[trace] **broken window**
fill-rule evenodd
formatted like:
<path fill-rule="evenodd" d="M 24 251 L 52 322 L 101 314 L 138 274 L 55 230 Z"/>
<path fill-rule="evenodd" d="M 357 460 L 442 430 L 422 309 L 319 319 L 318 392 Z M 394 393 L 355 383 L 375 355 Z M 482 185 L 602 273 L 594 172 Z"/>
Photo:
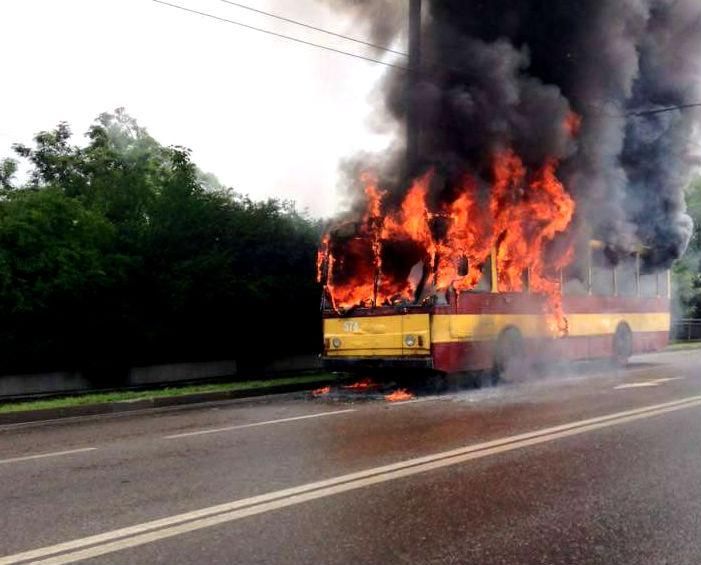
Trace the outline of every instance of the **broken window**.
<path fill-rule="evenodd" d="M 614 296 L 614 271 L 613 266 L 602 249 L 592 249 L 591 264 L 591 286 L 592 294 L 602 296 Z"/>

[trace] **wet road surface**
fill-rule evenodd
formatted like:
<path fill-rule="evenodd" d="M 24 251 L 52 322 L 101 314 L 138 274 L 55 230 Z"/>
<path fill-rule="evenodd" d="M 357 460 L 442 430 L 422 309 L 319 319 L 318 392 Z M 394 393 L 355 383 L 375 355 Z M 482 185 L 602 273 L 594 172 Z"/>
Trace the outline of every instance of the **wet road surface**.
<path fill-rule="evenodd" d="M 638 357 L 625 371 L 588 367 L 520 384 L 434 396 L 420 395 L 415 402 L 389 404 L 380 399 L 351 401 L 346 397 L 287 398 L 248 402 L 225 402 L 201 407 L 0 428 L 0 564 L 19 563 L 315 563 L 524 564 L 595 563 L 696 564 L 701 563 L 701 349 Z"/>

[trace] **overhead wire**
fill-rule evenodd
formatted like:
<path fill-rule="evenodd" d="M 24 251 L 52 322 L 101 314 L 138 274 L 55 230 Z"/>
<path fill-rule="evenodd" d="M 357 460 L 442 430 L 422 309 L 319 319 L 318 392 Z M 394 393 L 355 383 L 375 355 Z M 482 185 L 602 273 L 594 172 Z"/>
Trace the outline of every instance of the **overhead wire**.
<path fill-rule="evenodd" d="M 584 105 L 588 110 L 585 115 L 615 119 L 625 119 L 633 117 L 642 117 L 669 112 L 701 107 L 701 102 L 646 109 L 635 109 L 627 111 L 621 109 L 617 110 L 618 113 L 613 113 L 613 111 L 606 111 L 598 105 L 589 103 Z"/>
<path fill-rule="evenodd" d="M 248 29 L 309 46 L 318 48 L 370 62 L 386 66 L 407 72 L 415 72 L 419 70 L 406 65 L 392 63 L 371 57 L 351 52 L 276 32 L 206 12 L 197 10 L 163 0 L 152 0 L 153 2 L 173 8 L 219 21 L 239 26 Z M 459 73 L 464 70 L 435 62 L 423 60 L 422 68 L 438 68 Z M 388 52 L 404 56 L 409 56 L 405 53 L 359 40 L 361 43 L 382 49 Z M 311 28 L 347 39 L 351 38 L 320 28 Z M 285 20 L 292 21 L 286 18 L 258 10 L 252 9 L 258 12 Z M 224 0 L 220 1 L 235 5 L 240 4 Z"/>
<path fill-rule="evenodd" d="M 677 110 L 689 109 L 692 108 L 701 107 L 701 103 L 691 103 L 687 104 L 684 104 L 653 109 L 632 111 L 625 114 L 625 117 L 640 117 L 644 116 L 657 114 Z"/>
<path fill-rule="evenodd" d="M 230 0 L 218 0 L 221 2 L 246 10 L 250 11 L 270 17 L 305 28 L 360 44 L 376 49 L 406 57 L 408 57 L 408 53 L 397 50 L 361 39 L 339 33 L 299 21 L 294 19 L 269 12 Z"/>
<path fill-rule="evenodd" d="M 411 71 L 410 67 L 384 61 L 363 55 L 346 51 L 288 35 L 283 34 L 266 29 L 244 23 L 239 21 L 226 18 L 213 14 L 189 8 L 178 4 L 174 4 L 163 0 L 152 0 L 153 2 L 173 8 L 219 21 L 280 38 L 313 47 L 371 62 L 406 71 Z"/>
<path fill-rule="evenodd" d="M 244 28 L 298 43 L 366 61 L 409 72 L 415 71 L 411 67 L 382 60 L 332 47 L 248 24 L 235 20 L 172 3 L 165 0 L 152 0 L 153 2 L 186 12 Z M 359 39 L 341 34 L 276 14 L 268 12 L 230 0 L 220 0 L 221 2 L 320 32 L 351 41 L 401 56 L 407 56 L 406 53 Z M 644 110 L 637 110 L 619 114 L 609 114 L 593 105 L 589 106 L 597 110 L 595 113 L 605 117 L 622 119 L 632 117 L 641 117 L 679 110 L 701 107 L 701 102 Z M 456 72 L 462 72 L 458 69 L 434 63 L 430 65 Z"/>

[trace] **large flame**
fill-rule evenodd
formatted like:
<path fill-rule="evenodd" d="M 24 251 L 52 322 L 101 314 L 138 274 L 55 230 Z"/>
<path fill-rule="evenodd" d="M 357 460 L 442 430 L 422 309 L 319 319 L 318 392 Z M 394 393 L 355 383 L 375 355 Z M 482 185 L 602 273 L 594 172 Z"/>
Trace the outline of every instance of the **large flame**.
<path fill-rule="evenodd" d="M 560 246 L 556 253 L 551 243 L 570 226 L 576 205 L 555 174 L 559 163 L 552 159 L 536 170 L 529 170 L 514 152 L 507 150 L 494 155 L 492 163 L 492 187 L 481 199 L 476 179 L 466 174 L 454 198 L 444 203 L 430 206 L 427 200 L 433 176 L 431 172 L 415 180 L 398 209 L 388 211 L 385 196 L 373 175 L 364 175 L 366 206 L 363 218 L 352 237 L 335 239 L 327 235 L 323 240 L 318 260 L 318 279 L 325 284 L 334 309 L 347 309 L 358 306 L 366 307 L 417 301 L 419 288 L 442 292 L 452 289 L 458 294 L 475 288 L 480 283 L 485 265 L 494 249 L 498 268 L 497 288 L 501 292 L 521 292 L 527 283 L 530 291 L 547 295 L 552 333 L 566 334 L 566 323 L 561 303 L 560 278 L 557 271 L 570 263 L 572 252 L 570 246 Z M 573 117 L 565 126 L 576 130 Z"/>

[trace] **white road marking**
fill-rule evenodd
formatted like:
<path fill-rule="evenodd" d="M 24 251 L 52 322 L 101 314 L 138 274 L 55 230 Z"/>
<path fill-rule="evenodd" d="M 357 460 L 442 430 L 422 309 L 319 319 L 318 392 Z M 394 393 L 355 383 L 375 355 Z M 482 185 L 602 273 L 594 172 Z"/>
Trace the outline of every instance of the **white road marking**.
<path fill-rule="evenodd" d="M 103 533 L 0 558 L 0 565 L 12 565 L 30 560 L 34 563 L 49 565 L 69 563 L 102 555 L 255 515 L 299 504 L 305 502 L 463 463 L 468 461 L 631 422 L 701 405 L 701 395 L 665 403 L 574 422 L 420 457 L 282 490 L 272 492 Z"/>
<path fill-rule="evenodd" d="M 433 396 L 429 397 L 418 398 L 402 401 L 387 402 L 387 406 L 390 407 L 402 406 L 407 405 L 425 402 L 441 400 L 442 399 L 438 397 Z"/>
<path fill-rule="evenodd" d="M 196 431 L 165 436 L 164 439 L 173 439 L 196 436 L 257 427 L 269 425 L 296 421 L 323 417 L 354 412 L 357 409 L 346 409 L 299 416 L 246 424 L 217 428 L 201 430 Z"/>
<path fill-rule="evenodd" d="M 640 388 L 656 387 L 662 384 L 673 381 L 680 380 L 684 379 L 686 377 L 668 377 L 666 378 L 662 378 L 644 381 L 630 383 L 626 383 L 615 386 L 613 390 L 622 390 Z"/>
<path fill-rule="evenodd" d="M 62 456 L 86 452 L 96 450 L 96 447 L 89 447 L 85 448 L 56 452 L 39 454 L 26 456 L 17 457 L 0 460 L 0 464 L 5 464 L 39 459 Z"/>

